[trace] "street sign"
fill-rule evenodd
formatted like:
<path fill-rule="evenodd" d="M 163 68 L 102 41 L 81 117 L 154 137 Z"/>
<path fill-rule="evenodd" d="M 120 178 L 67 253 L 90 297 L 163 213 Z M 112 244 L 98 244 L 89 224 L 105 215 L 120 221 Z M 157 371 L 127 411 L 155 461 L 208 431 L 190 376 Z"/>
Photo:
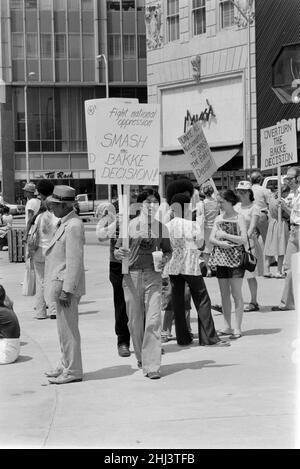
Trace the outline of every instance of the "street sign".
<path fill-rule="evenodd" d="M 298 160 L 297 155 L 297 146 L 296 123 L 296 119 L 289 119 L 291 120 L 281 122 L 269 128 L 261 129 L 261 169 L 264 170 L 276 168 L 286 165 L 296 164 Z"/>
<path fill-rule="evenodd" d="M 137 102 L 111 99 L 91 100 L 85 102 L 87 137 L 89 168 L 96 171 L 96 184 L 155 185 L 159 185 L 160 113 L 158 104 L 141 104 Z"/>
<path fill-rule="evenodd" d="M 194 173 L 198 183 L 200 185 L 210 178 L 216 172 L 218 168 L 212 155 L 200 122 L 196 122 L 184 135 L 178 138 L 186 156 L 190 160 L 191 168 Z"/>

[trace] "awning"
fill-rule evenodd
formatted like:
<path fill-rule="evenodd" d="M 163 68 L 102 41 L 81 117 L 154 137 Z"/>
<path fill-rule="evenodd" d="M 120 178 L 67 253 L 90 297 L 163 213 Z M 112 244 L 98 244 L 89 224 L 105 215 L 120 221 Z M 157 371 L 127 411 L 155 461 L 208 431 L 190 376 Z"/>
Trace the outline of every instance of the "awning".
<path fill-rule="evenodd" d="M 189 161 L 183 153 L 179 155 L 162 155 L 160 159 L 160 173 L 180 173 L 193 172 Z M 212 150 L 212 154 L 215 160 L 218 167 L 219 168 L 226 164 L 229 161 L 240 151 L 240 148 L 234 148 L 236 149 L 220 150 Z"/>

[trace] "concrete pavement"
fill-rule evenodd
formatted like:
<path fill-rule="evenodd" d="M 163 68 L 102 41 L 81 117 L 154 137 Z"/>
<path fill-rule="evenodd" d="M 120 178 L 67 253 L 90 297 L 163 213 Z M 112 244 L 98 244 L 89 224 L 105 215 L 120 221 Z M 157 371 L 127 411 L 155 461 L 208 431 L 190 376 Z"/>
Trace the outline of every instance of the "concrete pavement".
<path fill-rule="evenodd" d="M 185 348 L 179 347 L 172 341 L 164 345 L 165 351 L 162 364 L 162 380 L 152 381 L 145 378 L 137 367 L 135 357 L 120 358 L 117 353 L 113 314 L 112 292 L 108 279 L 108 244 L 98 245 L 93 230 L 87 228 L 86 264 L 87 292 L 80 305 L 80 324 L 84 370 L 84 382 L 57 386 L 48 384 L 42 373 L 57 363 L 59 352 L 55 320 L 38 321 L 34 319 L 33 298 L 21 296 L 21 284 L 25 264 L 10 264 L 7 252 L 0 252 L 0 281 L 14 301 L 22 332 L 21 355 L 17 363 L 0 367 L 0 446 L 19 448 L 171 448 L 293 448 L 295 443 L 295 422 L 296 370 L 291 361 L 292 342 L 296 337 L 296 312 L 271 312 L 271 305 L 279 304 L 284 280 L 260 279 L 260 303 L 264 306 L 260 312 L 245 313 L 243 326 L 244 336 L 226 348 L 198 347 L 196 338 L 193 345 Z M 213 303 L 221 303 L 216 278 L 205 280 Z M 222 315 L 214 314 L 216 328 L 222 328 Z M 193 331 L 197 333 L 196 312 L 192 312 Z M 249 293 L 245 282 L 245 300 L 249 300 Z"/>

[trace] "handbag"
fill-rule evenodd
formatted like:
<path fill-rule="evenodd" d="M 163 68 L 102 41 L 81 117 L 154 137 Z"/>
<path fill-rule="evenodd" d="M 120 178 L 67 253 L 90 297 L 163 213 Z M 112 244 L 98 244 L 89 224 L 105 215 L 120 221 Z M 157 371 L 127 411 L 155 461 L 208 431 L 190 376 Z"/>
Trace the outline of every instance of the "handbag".
<path fill-rule="evenodd" d="M 252 249 L 250 245 L 250 241 L 248 236 L 247 234 L 248 244 L 248 251 L 244 250 L 241 257 L 241 262 L 240 267 L 241 267 L 245 270 L 249 271 L 250 272 L 254 272 L 256 268 L 257 261 L 256 257 L 252 254 Z"/>
<path fill-rule="evenodd" d="M 34 267 L 32 259 L 28 258 L 26 261 L 25 266 L 25 272 L 22 290 L 22 295 L 25 296 L 34 296 L 36 292 L 36 279 Z"/>
<path fill-rule="evenodd" d="M 230 248 L 225 248 L 218 246 L 214 246 L 209 258 L 208 265 L 211 269 L 218 267 L 216 266 L 223 267 L 236 268 L 240 266 L 241 262 L 242 255 L 244 250 L 243 246 L 237 245 Z"/>

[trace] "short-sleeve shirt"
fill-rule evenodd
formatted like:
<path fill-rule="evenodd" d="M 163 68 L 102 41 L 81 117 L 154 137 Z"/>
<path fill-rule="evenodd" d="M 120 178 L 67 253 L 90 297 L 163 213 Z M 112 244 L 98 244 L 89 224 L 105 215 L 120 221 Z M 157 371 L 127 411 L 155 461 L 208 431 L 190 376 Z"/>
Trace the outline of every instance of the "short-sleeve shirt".
<path fill-rule="evenodd" d="M 252 186 L 252 190 L 254 195 L 255 203 L 259 208 L 261 210 L 265 210 L 268 208 L 270 196 L 271 196 L 271 192 L 267 189 L 264 188 L 258 184 L 253 184 Z"/>
<path fill-rule="evenodd" d="M 172 256 L 167 266 L 167 271 L 168 275 L 177 275 L 181 274 L 188 275 L 197 276 L 201 275 L 200 264 L 199 265 L 200 252 L 196 243 L 195 239 L 198 233 L 197 230 L 197 223 L 190 220 L 186 220 L 182 218 L 176 217 L 167 224 L 169 232 L 172 249 Z"/>
<path fill-rule="evenodd" d="M 20 328 L 18 319 L 16 315 L 13 310 L 5 306 L 0 306 L 0 339 L 16 339 L 20 337 Z"/>
<path fill-rule="evenodd" d="M 129 222 L 129 246 L 130 250 L 129 263 L 129 269 L 134 270 L 147 269 L 154 270 L 152 252 L 156 251 L 156 249 L 161 250 L 165 253 L 171 253 L 171 248 L 168 231 L 166 226 L 156 220 L 151 224 L 151 228 L 145 230 L 140 218 L 139 216 Z M 115 244 L 116 250 L 122 246 L 122 238 L 119 238 Z"/>
<path fill-rule="evenodd" d="M 248 230 L 250 226 L 251 222 L 253 216 L 257 215 L 258 217 L 260 214 L 260 210 L 256 203 L 252 203 L 252 204 L 246 207 L 242 207 L 240 202 L 235 207 L 235 209 L 236 211 L 244 216 L 246 223 L 246 229 Z"/>
<path fill-rule="evenodd" d="M 33 198 L 29 200 L 28 200 L 25 207 L 25 224 L 27 227 L 28 221 L 28 213 L 30 210 L 34 212 L 33 213 L 35 216 L 38 212 L 40 208 L 41 202 L 39 199 Z"/>

